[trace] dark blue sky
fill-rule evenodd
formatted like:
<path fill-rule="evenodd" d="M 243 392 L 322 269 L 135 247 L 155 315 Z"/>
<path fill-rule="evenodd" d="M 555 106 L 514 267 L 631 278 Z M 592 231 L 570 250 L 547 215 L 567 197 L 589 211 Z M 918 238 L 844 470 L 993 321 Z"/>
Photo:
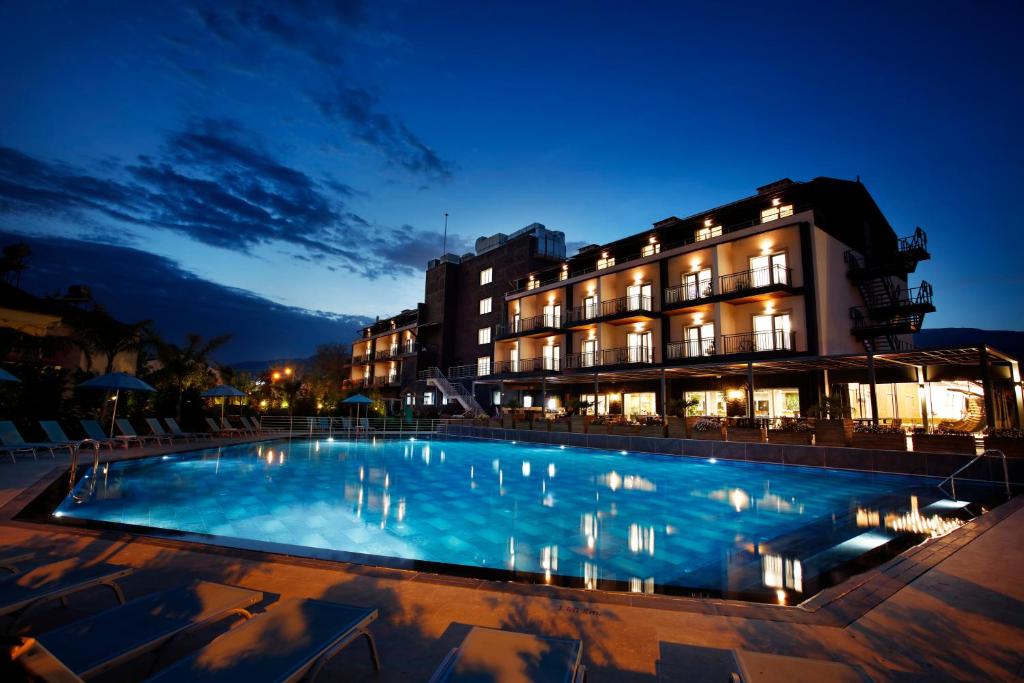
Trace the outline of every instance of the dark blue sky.
<path fill-rule="evenodd" d="M 466 248 L 478 235 L 517 229 L 535 220 L 566 232 L 569 242 L 601 242 L 635 232 L 668 215 L 684 216 L 751 193 L 756 186 L 780 178 L 861 177 L 901 235 L 920 225 L 930 233 L 933 260 L 918 271 L 936 287 L 938 311 L 927 325 L 1024 329 L 1024 282 L 1018 201 L 1024 182 L 1024 136 L 1019 121 L 1024 95 L 1024 59 L 1017 36 L 1024 14 L 1021 3 L 716 3 L 650 3 L 642 11 L 622 3 L 444 3 L 282 2 L 82 3 L 41 1 L 0 5 L 0 230 L 147 250 L 187 274 L 289 306 L 356 316 L 393 313 L 421 299 L 424 261 L 439 252 L 442 213 L 451 213 L 450 241 Z"/>

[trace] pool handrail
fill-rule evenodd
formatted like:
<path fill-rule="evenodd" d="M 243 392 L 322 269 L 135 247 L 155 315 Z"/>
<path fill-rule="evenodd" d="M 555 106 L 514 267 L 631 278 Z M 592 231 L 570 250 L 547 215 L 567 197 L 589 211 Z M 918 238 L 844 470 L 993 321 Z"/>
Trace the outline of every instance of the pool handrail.
<path fill-rule="evenodd" d="M 993 457 L 997 455 L 1002 459 L 1002 464 L 1004 479 L 1005 492 L 1008 497 L 1012 494 L 1009 479 L 1007 460 L 1005 453 L 1001 450 L 997 449 L 986 449 L 940 482 L 937 487 L 945 493 L 944 485 L 948 482 L 950 483 L 950 494 L 954 500 L 957 500 L 956 491 L 956 477 L 962 472 L 966 470 L 979 460 L 985 457 Z"/>

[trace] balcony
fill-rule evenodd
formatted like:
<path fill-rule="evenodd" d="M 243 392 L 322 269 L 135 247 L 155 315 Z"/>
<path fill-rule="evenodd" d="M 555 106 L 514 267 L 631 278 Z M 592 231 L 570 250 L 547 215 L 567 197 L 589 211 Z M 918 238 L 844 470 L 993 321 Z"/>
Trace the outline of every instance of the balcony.
<path fill-rule="evenodd" d="M 401 356 L 414 354 L 418 352 L 418 347 L 417 343 L 413 341 L 403 343 L 399 347 L 397 355 L 401 355 Z"/>
<path fill-rule="evenodd" d="M 373 355 L 368 353 L 366 354 L 361 354 L 353 356 L 352 360 L 353 364 L 361 364 L 370 363 L 373 359 Z"/>
<path fill-rule="evenodd" d="M 392 346 L 391 348 L 376 351 L 374 355 L 375 360 L 381 361 L 382 360 L 389 360 L 398 356 L 399 354 L 399 346 Z"/>
<path fill-rule="evenodd" d="M 863 307 L 852 307 L 849 312 L 853 324 L 852 331 L 855 336 L 861 339 L 890 335 L 911 334 L 918 332 L 922 326 L 924 314 L 920 312 L 897 313 L 892 315 L 879 316 L 868 309 Z"/>
<path fill-rule="evenodd" d="M 714 296 L 713 280 L 708 282 L 693 283 L 674 286 L 664 290 L 664 303 L 665 307 L 673 306 L 681 304 L 685 305 L 691 302 L 695 302 Z"/>
<path fill-rule="evenodd" d="M 719 281 L 719 291 L 724 296 L 759 294 L 777 289 L 789 289 L 793 288 L 792 268 L 775 265 L 773 266 L 747 270 L 720 276 Z"/>
<path fill-rule="evenodd" d="M 495 326 L 495 339 L 507 338 L 522 335 L 542 335 L 559 329 L 562 324 L 562 315 L 548 314 L 544 314 L 516 320 L 506 322 L 508 323 Z"/>
<path fill-rule="evenodd" d="M 523 374 L 537 372 L 554 372 L 561 371 L 562 365 L 560 358 L 547 358 L 538 357 L 524 359 L 504 361 L 496 361 L 492 367 L 493 374 Z"/>
<path fill-rule="evenodd" d="M 396 373 L 391 375 L 379 376 L 373 378 L 373 386 L 377 387 L 398 385 L 400 382 L 400 378 Z"/>
<path fill-rule="evenodd" d="M 717 347 L 715 339 L 706 339 L 670 342 L 667 346 L 666 360 L 678 360 L 714 356 L 717 352 Z"/>
<path fill-rule="evenodd" d="M 927 248 L 927 234 L 918 227 L 913 235 L 898 238 L 894 249 L 880 253 L 876 252 L 870 259 L 853 250 L 847 250 L 844 254 L 844 259 L 848 267 L 848 276 L 856 283 L 884 276 L 905 276 L 915 271 L 919 262 L 930 259 L 930 254 Z"/>
<path fill-rule="evenodd" d="M 621 347 L 605 349 L 592 353 L 569 354 L 566 359 L 566 369 L 582 369 L 602 366 L 632 364 L 653 364 L 655 360 L 655 355 L 652 348 L 642 347 Z"/>
<path fill-rule="evenodd" d="M 640 316 L 645 317 L 654 310 L 651 296 L 631 295 L 573 308 L 569 312 L 567 323 L 579 324 L 593 321 L 624 317 Z"/>
<path fill-rule="evenodd" d="M 795 332 L 789 331 L 775 330 L 777 331 L 752 332 L 726 335 L 722 336 L 721 353 L 726 354 L 742 354 L 783 351 L 788 352 L 795 350 Z"/>

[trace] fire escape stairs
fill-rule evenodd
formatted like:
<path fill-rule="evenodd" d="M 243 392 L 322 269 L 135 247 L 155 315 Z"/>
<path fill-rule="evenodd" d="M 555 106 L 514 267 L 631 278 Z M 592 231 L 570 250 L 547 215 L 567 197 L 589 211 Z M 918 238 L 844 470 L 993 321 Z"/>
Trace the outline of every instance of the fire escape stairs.
<path fill-rule="evenodd" d="M 862 255 L 852 250 L 847 251 L 844 256 L 848 269 L 848 277 L 859 289 L 864 305 L 850 308 L 853 335 L 860 339 L 869 353 L 878 353 L 910 350 L 914 346 L 901 339 L 901 335 L 912 334 L 920 330 L 925 314 L 934 311 L 932 286 L 923 280 L 917 288 L 905 288 L 893 281 L 893 277 L 904 279 L 915 270 L 917 262 L 930 257 L 927 251 L 927 235 L 918 227 L 913 236 L 899 239 L 896 250 L 880 259 Z"/>
<path fill-rule="evenodd" d="M 424 373 L 427 384 L 440 390 L 446 402 L 453 398 L 461 405 L 466 412 L 478 417 L 488 415 L 470 390 L 458 381 L 452 383 L 438 367 L 431 367 Z"/>

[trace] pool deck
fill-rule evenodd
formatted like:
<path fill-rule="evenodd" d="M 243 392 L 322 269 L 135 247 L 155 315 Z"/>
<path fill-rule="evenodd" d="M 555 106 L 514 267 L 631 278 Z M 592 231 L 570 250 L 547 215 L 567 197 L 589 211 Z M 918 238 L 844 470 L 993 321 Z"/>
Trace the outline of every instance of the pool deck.
<path fill-rule="evenodd" d="M 499 583 L 215 548 L 121 533 L 62 528 L 13 521 L 9 517 L 67 467 L 67 454 L 49 457 L 0 463 L 0 547 L 24 547 L 52 557 L 75 556 L 132 566 L 138 571 L 122 582 L 129 598 L 198 578 L 264 590 L 267 610 L 282 597 L 309 597 L 380 608 L 381 617 L 371 628 L 377 640 L 384 670 L 374 675 L 362 643 L 354 643 L 328 666 L 320 680 L 425 681 L 451 648 L 457 647 L 473 624 L 584 640 L 584 659 L 590 681 L 726 681 L 725 650 L 740 649 L 857 664 L 875 681 L 1021 680 L 1024 673 L 1024 497 L 1018 497 L 941 539 L 921 545 L 796 607 L 612 593 Z M 64 623 L 82 612 L 109 604 L 109 594 L 98 593 L 72 600 L 72 608 L 43 608 L 28 622 L 39 629 Z M 196 448 L 193 444 L 174 447 L 119 450 L 103 459 L 149 455 Z"/>

